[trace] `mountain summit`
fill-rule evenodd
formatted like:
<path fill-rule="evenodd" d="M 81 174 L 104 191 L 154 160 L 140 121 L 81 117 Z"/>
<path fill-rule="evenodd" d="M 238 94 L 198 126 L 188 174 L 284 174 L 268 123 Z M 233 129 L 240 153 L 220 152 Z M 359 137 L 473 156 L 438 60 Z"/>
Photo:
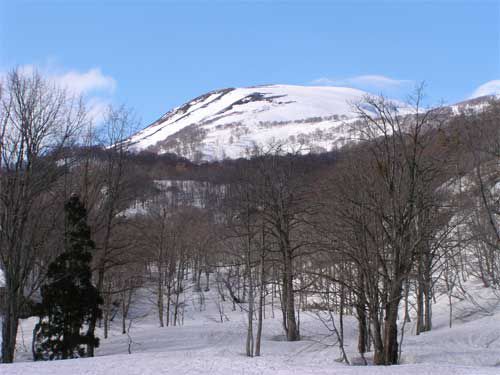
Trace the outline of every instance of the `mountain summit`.
<path fill-rule="evenodd" d="M 155 122 L 130 137 L 126 141 L 134 151 L 148 150 L 157 153 L 174 153 L 194 161 L 209 161 L 252 156 L 256 148 L 264 148 L 278 144 L 287 151 L 322 152 L 343 146 L 355 137 L 349 124 L 357 120 L 354 105 L 361 102 L 368 93 L 357 89 L 341 87 L 276 85 L 266 85 L 243 88 L 229 88 L 212 91 L 196 98 L 168 112 Z M 478 98 L 470 99 L 447 107 L 449 115 L 457 114 L 464 110 L 479 110 L 489 103 L 496 96 L 485 96 Z M 401 113 L 412 111 L 401 102 Z"/>
<path fill-rule="evenodd" d="M 147 150 L 159 153 L 172 152 L 196 161 L 250 156 L 256 147 L 264 147 L 273 143 L 281 143 L 291 150 L 320 151 L 327 151 L 344 144 L 349 137 L 346 121 L 354 119 L 353 104 L 360 101 L 367 93 L 360 90 L 343 87 L 323 87 L 280 85 L 267 85 L 245 88 L 229 88 L 213 91 L 198 97 L 168 112 L 159 119 L 127 140 L 135 151 Z"/>

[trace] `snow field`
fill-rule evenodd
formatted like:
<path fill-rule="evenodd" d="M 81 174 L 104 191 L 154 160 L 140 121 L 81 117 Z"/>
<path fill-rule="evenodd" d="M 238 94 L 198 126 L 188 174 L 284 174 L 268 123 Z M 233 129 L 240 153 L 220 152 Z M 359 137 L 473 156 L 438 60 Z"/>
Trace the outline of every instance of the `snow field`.
<path fill-rule="evenodd" d="M 447 300 L 446 296 L 439 297 L 434 308 L 434 330 L 417 336 L 413 336 L 414 323 L 407 323 L 403 346 L 402 365 L 389 367 L 363 366 L 348 366 L 338 362 L 339 351 L 334 338 L 312 312 L 301 312 L 300 317 L 302 342 L 285 342 L 280 319 L 281 313 L 276 306 L 273 319 L 269 298 L 263 330 L 262 357 L 251 358 L 245 357 L 246 314 L 238 305 L 233 312 L 233 304 L 227 299 L 222 303 L 213 284 L 209 292 L 195 292 L 190 283 L 181 297 L 184 304 L 184 325 L 159 328 L 154 298 L 149 289 L 140 290 L 130 315 L 133 320 L 130 331 L 130 336 L 122 335 L 119 314 L 113 321 L 109 338 L 101 341 L 101 346 L 97 351 L 97 357 L 91 358 L 49 362 L 31 362 L 30 344 L 32 327 L 37 320 L 33 318 L 24 320 L 20 328 L 17 358 L 18 362 L 12 365 L 0 365 L 1 375 L 36 374 L 115 375 L 164 374 L 348 374 L 406 374 L 410 375 L 433 374 L 455 375 L 470 374 L 500 374 L 500 299 L 491 289 L 487 289 L 476 283 L 468 283 L 467 287 L 475 303 L 469 300 L 455 301 L 453 327 L 449 329 Z M 355 364 L 359 356 L 356 352 L 356 320 L 352 317 L 346 317 L 345 326 L 347 354 Z M 220 305 L 223 309 L 223 323 L 221 323 Z M 128 354 L 129 343 L 132 354 Z"/>

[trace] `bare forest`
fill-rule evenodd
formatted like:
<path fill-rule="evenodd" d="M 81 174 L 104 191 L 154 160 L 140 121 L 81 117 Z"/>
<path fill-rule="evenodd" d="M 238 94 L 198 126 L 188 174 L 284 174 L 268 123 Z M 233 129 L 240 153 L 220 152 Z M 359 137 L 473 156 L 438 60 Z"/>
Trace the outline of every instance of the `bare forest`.
<path fill-rule="evenodd" d="M 449 326 L 453 326 L 453 295 L 468 298 L 464 283 L 473 278 L 496 292 L 500 302 L 500 166 L 500 103 L 493 101 L 479 110 L 451 113 L 445 108 L 422 108 L 422 90 L 416 90 L 407 105 L 412 111 L 400 112 L 398 106 L 384 97 L 366 96 L 363 102 L 353 104 L 359 120 L 345 124 L 356 135 L 347 145 L 334 151 L 313 154 L 289 153 L 277 143 L 254 150 L 252 158 L 198 163 L 171 154 L 135 153 L 124 140 L 137 124 L 132 111 L 124 107 L 109 107 L 103 125 L 97 128 L 89 120 L 84 101 L 50 84 L 36 73 L 28 75 L 12 70 L 0 87 L 0 267 L 5 282 L 0 287 L 0 311 L 2 318 L 1 361 L 14 362 L 19 321 L 37 314 L 50 264 L 65 251 L 68 230 L 63 208 L 71 196 L 80 198 L 91 237 L 91 282 L 102 298 L 98 313 L 90 314 L 80 328 L 89 338 L 99 331 L 101 347 L 105 345 L 111 327 L 116 327 L 133 342 L 131 330 L 138 316 L 129 314 L 137 298 L 146 292 L 153 305 L 158 329 L 184 325 L 187 288 L 196 291 L 203 309 L 203 296 L 210 291 L 217 296 L 219 325 L 228 323 L 227 308 L 245 313 L 246 329 L 241 331 L 243 353 L 249 357 L 265 355 L 262 339 L 268 319 L 280 320 L 283 341 L 303 340 L 303 314 L 314 314 L 335 341 L 335 353 L 345 364 L 397 365 L 405 345 L 405 323 L 416 322 L 416 335 L 433 330 L 433 306 L 438 296 L 449 296 Z M 344 349 L 346 330 L 345 319 L 356 319 L 357 355 Z M 95 343 L 82 344 L 77 356 L 94 356 Z"/>

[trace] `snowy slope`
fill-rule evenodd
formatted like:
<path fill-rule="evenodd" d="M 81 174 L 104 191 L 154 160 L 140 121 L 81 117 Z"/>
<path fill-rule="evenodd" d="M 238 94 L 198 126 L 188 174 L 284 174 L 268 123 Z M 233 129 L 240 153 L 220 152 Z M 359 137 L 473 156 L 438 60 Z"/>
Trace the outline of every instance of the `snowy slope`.
<path fill-rule="evenodd" d="M 230 88 L 213 91 L 198 97 L 183 105 L 173 109 L 152 124 L 125 140 L 137 151 L 147 150 L 159 153 L 171 152 L 188 158 L 194 161 L 244 157 L 252 155 L 256 147 L 268 149 L 270 145 L 282 145 L 286 151 L 298 151 L 303 153 L 328 151 L 341 146 L 357 138 L 349 124 L 355 121 L 356 115 L 353 110 L 353 104 L 361 102 L 367 93 L 360 90 L 343 87 L 323 87 L 280 85 L 269 85 L 243 88 Z M 487 105 L 494 96 L 488 96 L 469 100 L 449 106 L 449 114 L 453 115 L 465 110 L 479 110 Z M 401 113 L 407 113 L 411 110 L 399 102 Z"/>
<path fill-rule="evenodd" d="M 290 149 L 316 150 L 329 150 L 335 146 L 342 145 L 349 133 L 345 126 L 346 120 L 354 118 L 352 105 L 362 100 L 366 93 L 356 89 L 341 87 L 321 87 L 278 85 L 218 90 L 201 96 L 167 113 L 155 122 L 127 140 L 136 151 L 148 149 L 158 153 L 173 152 L 192 159 L 212 160 L 227 157 L 231 158 L 244 157 L 251 153 L 254 146 L 266 146 L 271 143 L 286 143 Z"/>
<path fill-rule="evenodd" d="M 448 107 L 452 113 L 456 115 L 462 112 L 476 112 L 480 111 L 484 109 L 493 101 L 500 101 L 500 95 L 487 95 L 485 96 L 477 97 L 453 104 Z"/>
<path fill-rule="evenodd" d="M 413 335 L 414 323 L 408 323 L 403 348 L 402 365 L 386 367 L 362 366 L 350 366 L 337 362 L 339 351 L 331 334 L 312 312 L 302 312 L 300 316 L 302 341 L 296 342 L 284 342 L 278 306 L 274 307 L 274 318 L 270 304 L 266 305 L 266 317 L 263 330 L 262 357 L 249 358 L 244 355 L 245 347 L 246 313 L 238 307 L 234 310 L 228 299 L 222 303 L 213 284 L 209 292 L 196 292 L 189 284 L 181 298 L 185 306 L 183 326 L 158 328 L 157 317 L 154 300 L 147 289 L 142 291 L 131 312 L 131 316 L 134 320 L 130 333 L 132 341 L 132 354 L 128 354 L 129 337 L 121 334 L 119 315 L 113 324 L 110 339 L 103 340 L 95 358 L 37 363 L 29 362 L 19 362 L 12 365 L 0 365 L 1 375 L 52 374 L 56 375 L 71 374 L 113 375 L 180 374 L 265 374 L 336 374 L 340 375 L 381 374 L 419 375 L 424 374 L 461 375 L 466 374 L 491 375 L 500 373 L 500 308 L 498 295 L 476 282 L 471 282 L 465 286 L 480 306 L 475 306 L 466 300 L 455 299 L 453 327 L 448 329 L 448 309 L 446 296 L 438 297 L 434 309 L 434 330 L 417 336 Z M 28 319 L 20 326 L 17 361 L 29 361 L 31 356 L 30 349 L 30 335 L 35 319 Z M 355 363 L 357 358 L 356 323 L 354 317 L 347 317 L 345 323 L 347 356 Z M 220 322 L 219 305 L 224 309 L 224 323 Z"/>

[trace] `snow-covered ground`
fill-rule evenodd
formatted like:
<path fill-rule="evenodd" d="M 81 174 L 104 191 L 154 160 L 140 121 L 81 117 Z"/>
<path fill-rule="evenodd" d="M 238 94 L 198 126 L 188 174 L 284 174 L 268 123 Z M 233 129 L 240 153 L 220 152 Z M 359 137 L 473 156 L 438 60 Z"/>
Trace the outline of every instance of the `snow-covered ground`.
<path fill-rule="evenodd" d="M 185 294 L 184 326 L 159 328 L 153 300 L 144 291 L 136 303 L 131 315 L 135 317 L 130 332 L 132 354 L 128 354 L 129 336 L 121 334 L 119 316 L 113 324 L 110 338 L 102 341 L 95 358 L 48 362 L 30 362 L 30 340 L 34 319 L 24 320 L 19 333 L 17 363 L 10 365 L 0 365 L 0 375 L 51 374 L 107 374 L 111 375 L 182 374 L 364 374 L 454 374 L 500 374 L 500 299 L 490 290 L 476 283 L 468 283 L 467 287 L 473 298 L 455 302 L 453 309 L 453 327 L 449 329 L 449 313 L 446 296 L 439 298 L 434 308 L 433 331 L 417 336 L 413 335 L 414 324 L 408 322 L 403 346 L 402 365 L 389 367 L 361 366 L 349 366 L 338 362 L 339 350 L 333 344 L 335 340 L 313 313 L 300 313 L 302 342 L 284 342 L 280 319 L 281 314 L 276 308 L 272 317 L 271 306 L 267 305 L 261 357 L 249 358 L 245 356 L 246 315 L 237 306 L 234 312 L 232 304 L 227 301 L 222 305 L 224 309 L 224 323 L 220 322 L 219 304 L 220 300 L 214 287 L 203 295 L 188 288 Z M 348 356 L 355 363 L 358 358 L 356 351 L 356 324 L 354 318 L 347 318 L 345 331 Z"/>

